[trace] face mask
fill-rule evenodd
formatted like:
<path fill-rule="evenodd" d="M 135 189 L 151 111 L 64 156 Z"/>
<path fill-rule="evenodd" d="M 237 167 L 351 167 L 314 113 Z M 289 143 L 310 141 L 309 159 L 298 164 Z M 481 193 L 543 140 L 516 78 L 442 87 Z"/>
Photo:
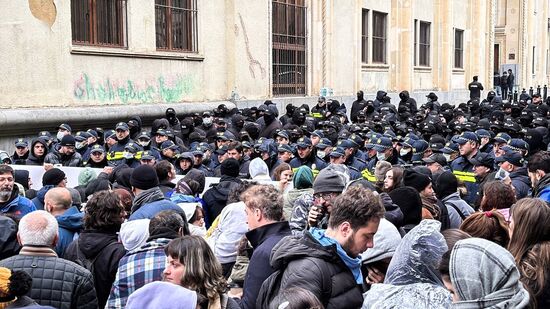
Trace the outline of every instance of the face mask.
<path fill-rule="evenodd" d="M 212 118 L 210 117 L 206 117 L 208 118 L 203 118 L 203 124 L 207 126 L 210 126 L 212 123 Z"/>
<path fill-rule="evenodd" d="M 451 154 L 443 154 L 443 155 L 447 161 L 447 162 L 451 162 L 452 161 L 451 158 Z"/>
<path fill-rule="evenodd" d="M 85 147 L 86 146 L 84 142 L 76 142 L 75 144 L 75 148 L 77 149 L 81 149 Z"/>
<path fill-rule="evenodd" d="M 385 153 L 383 152 L 377 152 L 376 156 L 379 162 L 380 161 L 384 161 L 386 158 Z"/>
<path fill-rule="evenodd" d="M 62 132 L 58 132 L 56 136 L 57 139 L 60 140 L 66 135 Z"/>
<path fill-rule="evenodd" d="M 324 159 L 324 158 L 326 155 L 325 151 L 317 151 L 317 157 L 320 157 L 318 158 Z"/>
<path fill-rule="evenodd" d="M 409 149 L 401 149 L 400 152 L 400 156 L 403 157 L 410 153 L 411 150 Z"/>
<path fill-rule="evenodd" d="M 495 180 L 496 179 L 502 180 L 508 177 L 510 173 L 501 167 L 500 167 L 498 171 L 495 176 Z"/>
<path fill-rule="evenodd" d="M 147 147 L 150 143 L 150 139 L 149 141 L 138 141 L 138 144 L 143 147 Z"/>
<path fill-rule="evenodd" d="M 123 152 L 123 158 L 126 159 L 132 159 L 134 158 L 134 154 L 133 154 L 129 152 Z"/>

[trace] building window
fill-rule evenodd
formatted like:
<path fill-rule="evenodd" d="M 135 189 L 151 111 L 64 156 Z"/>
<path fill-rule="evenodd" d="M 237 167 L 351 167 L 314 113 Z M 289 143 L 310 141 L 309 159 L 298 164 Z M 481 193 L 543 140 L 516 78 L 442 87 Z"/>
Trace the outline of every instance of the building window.
<path fill-rule="evenodd" d="M 386 41 L 387 17 L 387 13 L 373 12 L 372 17 L 373 21 L 372 42 L 372 63 L 386 63 Z"/>
<path fill-rule="evenodd" d="M 463 30 L 455 29 L 455 36 L 454 57 L 454 68 L 456 68 L 463 69 L 464 65 L 463 64 L 463 44 L 464 32 Z"/>
<path fill-rule="evenodd" d="M 369 11 L 367 9 L 363 9 L 362 12 L 362 35 L 361 42 L 362 46 L 361 53 L 361 57 L 362 63 L 368 63 L 368 32 L 369 34 L 368 19 L 369 21 L 368 15 Z"/>
<path fill-rule="evenodd" d="M 430 65 L 430 22 L 424 22 L 420 21 L 419 26 L 419 60 L 418 62 L 419 66 L 424 66 L 429 67 Z"/>
<path fill-rule="evenodd" d="M 418 64 L 418 20 L 416 19 L 414 19 L 414 66 L 417 66 Z"/>
<path fill-rule="evenodd" d="M 307 66 L 306 57 L 307 52 L 306 43 L 307 39 L 306 32 L 306 21 L 307 9 L 305 5 L 305 0 L 272 0 L 272 49 L 273 73 L 272 77 L 273 81 L 273 95 L 277 96 L 290 95 L 306 95 Z"/>
<path fill-rule="evenodd" d="M 156 30 L 156 45 L 158 50 L 193 52 L 197 52 L 197 0 L 155 0 Z"/>
<path fill-rule="evenodd" d="M 71 0 L 71 18 L 72 40 L 74 44 L 103 46 L 112 47 L 127 47 L 127 0 Z"/>

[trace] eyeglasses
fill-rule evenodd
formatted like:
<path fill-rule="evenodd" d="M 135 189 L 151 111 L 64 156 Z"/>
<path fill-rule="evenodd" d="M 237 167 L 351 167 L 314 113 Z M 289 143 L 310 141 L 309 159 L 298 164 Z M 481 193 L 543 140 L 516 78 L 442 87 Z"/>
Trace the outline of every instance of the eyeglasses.
<path fill-rule="evenodd" d="M 326 201 L 330 201 L 334 196 L 337 193 L 330 192 L 327 192 L 323 193 L 317 193 L 313 195 L 314 199 L 319 200 L 322 198 L 322 199 Z"/>

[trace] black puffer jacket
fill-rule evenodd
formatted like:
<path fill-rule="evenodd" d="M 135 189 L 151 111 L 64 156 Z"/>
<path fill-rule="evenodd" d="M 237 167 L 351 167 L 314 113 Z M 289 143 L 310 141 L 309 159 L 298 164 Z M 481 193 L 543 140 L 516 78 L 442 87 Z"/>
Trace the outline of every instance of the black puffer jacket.
<path fill-rule="evenodd" d="M 288 287 L 298 287 L 303 288 L 311 292 L 322 302 L 326 309 L 337 308 L 360 308 L 363 301 L 362 291 L 348 267 L 342 262 L 337 253 L 336 246 L 325 247 L 319 244 L 308 231 L 301 236 L 289 236 L 282 239 L 273 249 L 271 256 L 271 264 L 274 270 L 284 269 L 279 291 L 283 291 Z"/>
<path fill-rule="evenodd" d="M 46 256 L 26 255 L 21 254 L 1 261 L 0 266 L 8 268 L 12 270 L 22 270 L 26 272 L 33 278 L 32 283 L 32 289 L 28 295 L 38 303 L 43 306 L 50 306 L 62 309 L 77 309 L 85 308 L 96 309 L 98 306 L 92 275 L 84 268 L 74 263 L 55 256 Z M 55 255 L 55 251 L 50 251 Z"/>
<path fill-rule="evenodd" d="M 49 153 L 45 156 L 44 163 L 58 164 L 62 164 L 62 166 L 77 167 L 83 166 L 82 165 L 82 156 L 77 152 L 74 153 L 70 156 L 66 156 L 58 152 L 58 150 L 54 150 L 53 152 Z"/>
<path fill-rule="evenodd" d="M 93 273 L 94 283 L 97 293 L 99 308 L 104 308 L 118 269 L 118 264 L 121 258 L 125 255 L 126 251 L 121 243 L 118 242 L 118 237 L 116 233 L 102 232 L 90 230 L 85 230 L 80 234 L 79 238 L 70 244 L 65 253 L 64 258 L 71 261 L 77 261 L 77 243 L 84 257 L 92 261 L 97 257 L 93 265 L 94 269 Z"/>

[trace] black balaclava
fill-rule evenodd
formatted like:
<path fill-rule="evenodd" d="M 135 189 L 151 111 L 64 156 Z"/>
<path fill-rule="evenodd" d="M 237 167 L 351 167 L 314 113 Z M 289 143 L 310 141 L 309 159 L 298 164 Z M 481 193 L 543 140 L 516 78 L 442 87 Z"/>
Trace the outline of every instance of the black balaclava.
<path fill-rule="evenodd" d="M 364 92 L 360 90 L 360 91 L 357 92 L 357 100 L 360 101 L 364 100 Z"/>
<path fill-rule="evenodd" d="M 169 124 L 173 124 L 177 122 L 176 113 L 174 109 L 172 108 L 168 108 L 165 113 L 166 115 L 166 119 L 171 123 Z"/>

